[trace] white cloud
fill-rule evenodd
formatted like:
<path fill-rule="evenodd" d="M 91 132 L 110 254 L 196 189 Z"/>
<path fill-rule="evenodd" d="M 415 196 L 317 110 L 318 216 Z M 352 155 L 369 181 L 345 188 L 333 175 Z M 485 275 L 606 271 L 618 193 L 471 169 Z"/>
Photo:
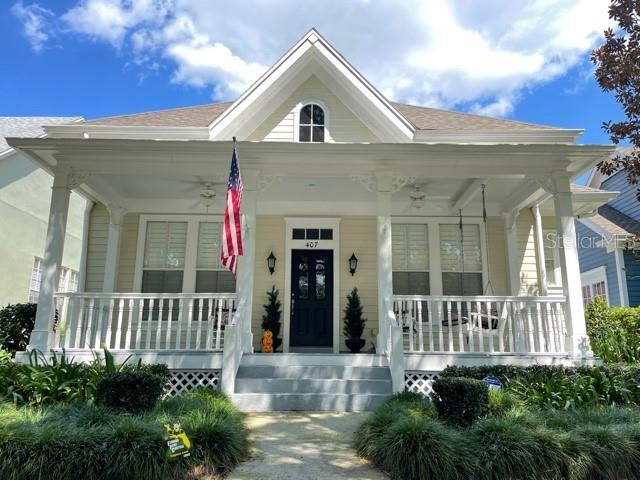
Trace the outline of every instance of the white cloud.
<path fill-rule="evenodd" d="M 23 33 L 29 42 L 33 50 L 37 52 L 41 51 L 46 42 L 51 38 L 51 31 L 49 23 L 53 16 L 53 12 L 40 6 L 36 3 L 25 6 L 21 0 L 12 6 L 11 12 L 23 25 Z"/>
<path fill-rule="evenodd" d="M 608 2 L 600 0 L 380 0 L 376 2 L 329 0 L 322 1 L 286 0 L 258 2 L 251 0 L 217 1 L 207 0 L 82 0 L 61 17 L 69 30 L 110 44 L 131 57 L 142 70 L 161 62 L 173 69 L 172 81 L 198 87 L 210 87 L 214 98 L 224 99 L 236 97 L 309 28 L 313 25 L 377 87 L 393 100 L 450 108 L 461 107 L 480 113 L 502 116 L 511 114 L 519 98 L 530 89 L 559 77 L 582 64 L 610 22 L 607 15 Z"/>

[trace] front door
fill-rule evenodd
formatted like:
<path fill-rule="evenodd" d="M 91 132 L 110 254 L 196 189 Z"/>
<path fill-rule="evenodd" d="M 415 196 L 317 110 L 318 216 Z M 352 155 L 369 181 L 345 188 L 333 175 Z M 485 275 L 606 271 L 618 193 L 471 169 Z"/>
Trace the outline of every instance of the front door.
<path fill-rule="evenodd" d="M 333 250 L 292 250 L 292 267 L 290 341 L 290 347 L 332 347 L 333 331 Z"/>

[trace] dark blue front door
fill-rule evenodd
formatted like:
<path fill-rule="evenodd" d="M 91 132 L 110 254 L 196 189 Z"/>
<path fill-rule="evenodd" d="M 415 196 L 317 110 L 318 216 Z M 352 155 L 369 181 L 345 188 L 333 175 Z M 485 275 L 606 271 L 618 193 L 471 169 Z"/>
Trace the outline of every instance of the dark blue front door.
<path fill-rule="evenodd" d="M 292 250 L 292 266 L 290 347 L 332 347 L 333 329 L 333 250 Z"/>

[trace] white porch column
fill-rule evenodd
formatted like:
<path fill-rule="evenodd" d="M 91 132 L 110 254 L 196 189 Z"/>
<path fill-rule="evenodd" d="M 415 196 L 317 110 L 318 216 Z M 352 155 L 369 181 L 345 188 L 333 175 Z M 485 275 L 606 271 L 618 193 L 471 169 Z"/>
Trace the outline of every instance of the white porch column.
<path fill-rule="evenodd" d="M 387 309 L 386 300 L 391 298 L 393 294 L 392 254 L 391 210 L 392 178 L 390 172 L 381 172 L 376 175 L 377 183 L 377 238 L 378 260 L 378 319 L 379 323 L 378 328 L 377 352 L 380 353 L 386 352 L 388 344 L 388 334 L 386 322 L 386 313 Z"/>
<path fill-rule="evenodd" d="M 41 282 L 34 328 L 30 337 L 29 350 L 38 350 L 45 353 L 52 349 L 54 313 L 55 309 L 53 295 L 58 288 L 60 269 L 62 261 L 71 188 L 76 186 L 76 176 L 67 170 L 59 169 L 54 172 L 54 180 L 52 190 L 49 217 L 42 266 Z"/>
<path fill-rule="evenodd" d="M 544 242 L 542 224 L 539 206 L 537 205 L 531 208 L 531 210 L 534 217 L 534 229 L 535 241 L 536 261 L 538 277 L 538 286 L 540 295 L 545 296 L 548 294 L 547 285 L 547 279 L 545 259 L 544 248 Z"/>
<path fill-rule="evenodd" d="M 119 256 L 122 218 L 126 212 L 123 208 L 115 206 L 106 206 L 110 216 L 110 221 L 108 229 L 107 248 L 105 259 L 105 265 L 103 281 L 103 293 L 111 293 L 115 292 L 117 271 Z"/>
<path fill-rule="evenodd" d="M 240 342 L 243 352 L 253 353 L 253 336 L 251 328 L 254 283 L 255 261 L 256 222 L 257 189 L 258 171 L 242 171 L 242 177 L 244 190 L 242 203 L 243 231 L 243 254 L 239 259 L 237 271 L 237 283 L 238 303 L 244 299 L 246 305 L 245 314 L 242 318 L 239 331 L 241 338 Z"/>
<path fill-rule="evenodd" d="M 519 210 L 513 210 L 503 215 L 506 249 L 506 258 L 508 291 L 510 295 L 515 296 L 519 295 L 520 291 L 520 263 L 518 260 L 518 243 L 516 221 L 519 214 Z"/>
<path fill-rule="evenodd" d="M 567 335 L 565 344 L 568 353 L 577 357 L 592 355 L 587 334 L 582 299 L 575 224 L 570 187 L 570 178 L 566 173 L 553 175 L 554 204 L 559 244 L 559 252 L 561 268 L 563 290 L 566 298 L 566 307 L 565 311 Z"/>

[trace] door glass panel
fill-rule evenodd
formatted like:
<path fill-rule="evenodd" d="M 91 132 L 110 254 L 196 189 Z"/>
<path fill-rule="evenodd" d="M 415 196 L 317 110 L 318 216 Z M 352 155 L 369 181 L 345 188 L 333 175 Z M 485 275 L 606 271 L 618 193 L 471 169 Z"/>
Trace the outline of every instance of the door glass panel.
<path fill-rule="evenodd" d="M 324 300 L 326 296 L 326 281 L 325 258 L 317 258 L 315 264 L 316 286 L 316 299 L 320 300 Z"/>
<path fill-rule="evenodd" d="M 309 240 L 318 240 L 319 238 L 319 230 L 317 229 L 306 229 L 306 239 Z"/>
<path fill-rule="evenodd" d="M 308 257 L 302 256 L 300 262 L 298 266 L 299 271 L 298 282 L 298 295 L 300 299 L 307 299 L 308 297 L 309 276 L 308 267 Z"/>
<path fill-rule="evenodd" d="M 321 229 L 320 232 L 320 239 L 325 240 L 332 240 L 333 238 L 333 230 L 331 229 Z"/>

